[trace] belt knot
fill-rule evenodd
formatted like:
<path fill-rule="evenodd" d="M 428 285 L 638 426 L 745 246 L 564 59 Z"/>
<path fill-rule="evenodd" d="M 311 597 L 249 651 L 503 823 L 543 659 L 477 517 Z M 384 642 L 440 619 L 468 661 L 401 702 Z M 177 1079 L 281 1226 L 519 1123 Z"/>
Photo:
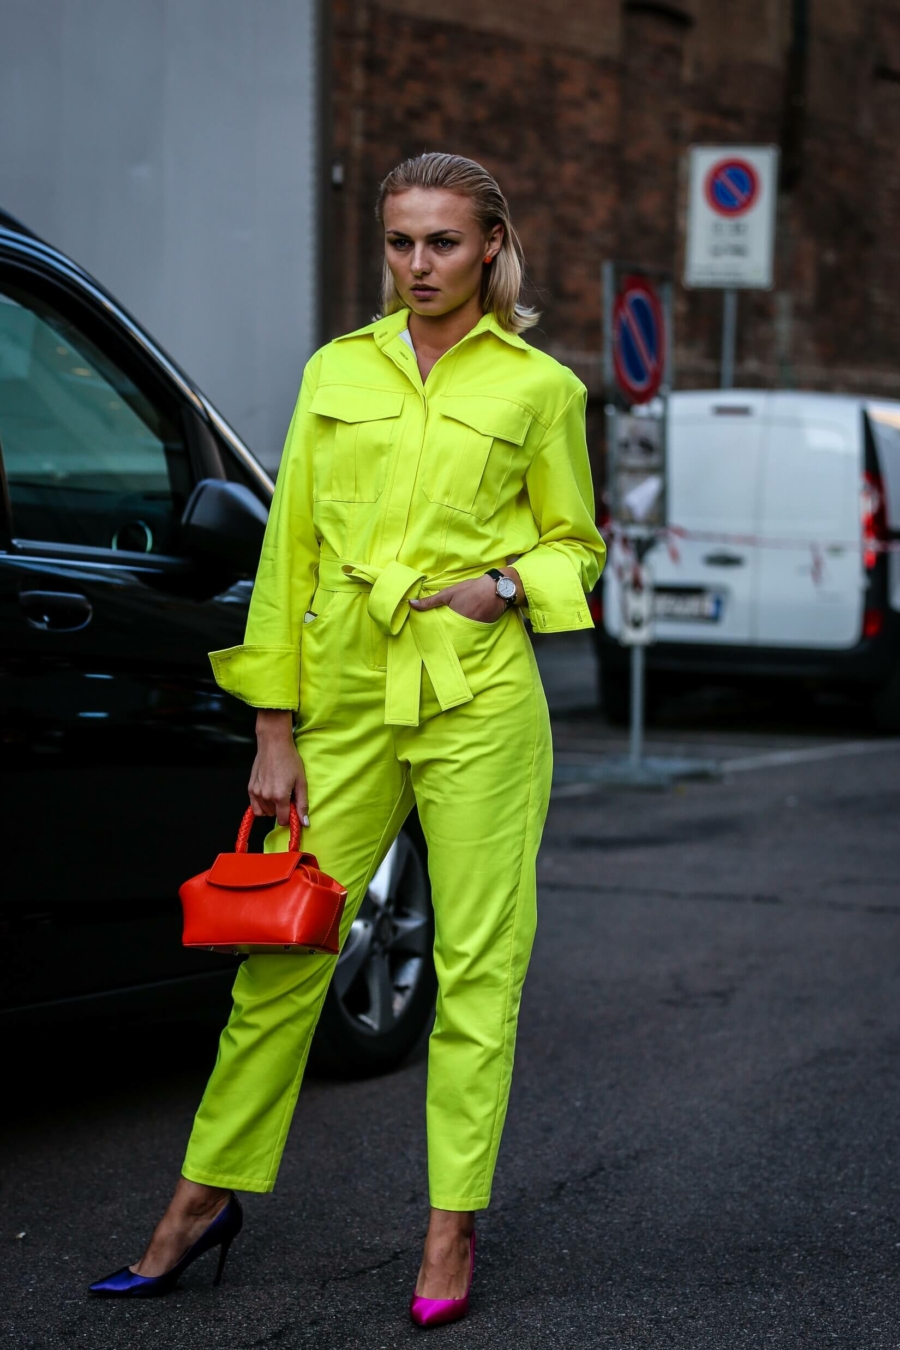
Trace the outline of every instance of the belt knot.
<path fill-rule="evenodd" d="M 383 633 L 392 638 L 399 634 L 411 612 L 408 601 L 418 594 L 426 575 L 394 560 L 381 568 L 349 563 L 343 564 L 341 568 L 344 575 L 371 587 L 367 607 L 369 615 Z"/>
<path fill-rule="evenodd" d="M 393 559 L 382 567 L 323 557 L 320 561 L 320 584 L 326 589 L 352 590 L 361 587 L 370 589 L 366 612 L 388 639 L 385 724 L 418 726 L 419 722 L 421 676 L 423 664 L 427 671 L 440 707 L 443 711 L 470 701 L 473 696 L 439 609 L 421 612 L 410 608 L 409 599 L 418 597 L 423 583 L 428 580 L 426 575 Z"/>

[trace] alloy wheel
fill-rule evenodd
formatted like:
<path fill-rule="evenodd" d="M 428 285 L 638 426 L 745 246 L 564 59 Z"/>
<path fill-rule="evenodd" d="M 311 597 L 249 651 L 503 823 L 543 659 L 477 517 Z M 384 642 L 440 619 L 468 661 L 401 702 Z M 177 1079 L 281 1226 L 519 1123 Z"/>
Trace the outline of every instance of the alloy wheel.
<path fill-rule="evenodd" d="M 372 881 L 337 962 L 332 988 L 344 1011 L 363 1035 L 382 1036 L 392 1030 L 403 1017 L 422 979 L 427 976 L 431 960 L 430 890 L 423 858 L 403 831 L 388 853 Z"/>

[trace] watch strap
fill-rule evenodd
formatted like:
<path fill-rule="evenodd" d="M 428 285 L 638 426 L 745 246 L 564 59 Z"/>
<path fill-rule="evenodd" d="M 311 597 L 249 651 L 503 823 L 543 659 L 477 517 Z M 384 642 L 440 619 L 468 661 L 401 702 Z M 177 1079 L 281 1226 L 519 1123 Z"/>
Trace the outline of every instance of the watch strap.
<path fill-rule="evenodd" d="M 490 576 L 497 584 L 502 580 L 511 581 L 511 578 L 507 578 L 498 568 L 491 568 L 487 570 L 486 575 Z M 515 593 L 510 597 L 501 596 L 499 590 L 497 590 L 498 597 L 504 599 L 505 604 L 507 609 L 513 606 L 516 602 L 516 598 Z"/>

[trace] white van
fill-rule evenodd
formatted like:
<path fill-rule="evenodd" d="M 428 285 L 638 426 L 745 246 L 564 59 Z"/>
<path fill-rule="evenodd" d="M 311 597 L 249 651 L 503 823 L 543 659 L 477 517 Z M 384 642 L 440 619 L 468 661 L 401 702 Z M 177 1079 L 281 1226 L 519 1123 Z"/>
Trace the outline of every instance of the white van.
<path fill-rule="evenodd" d="M 824 685 L 854 687 L 867 695 L 880 726 L 900 730 L 900 552 L 900 466 L 900 403 L 812 393 L 727 390 L 675 393 L 668 407 L 669 537 L 647 556 L 655 587 L 656 643 L 647 650 L 650 697 L 666 683 L 713 683 L 757 677 L 788 677 Z M 616 565 L 623 557 L 615 542 L 594 605 L 601 664 L 601 698 L 610 720 L 623 721 L 628 709 L 628 652 L 618 642 L 620 610 Z"/>

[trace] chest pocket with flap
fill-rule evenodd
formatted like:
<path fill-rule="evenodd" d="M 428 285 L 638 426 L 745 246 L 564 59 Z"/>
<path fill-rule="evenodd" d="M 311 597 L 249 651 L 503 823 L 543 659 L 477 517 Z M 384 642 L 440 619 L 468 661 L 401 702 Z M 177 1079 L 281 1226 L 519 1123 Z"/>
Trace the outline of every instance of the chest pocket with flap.
<path fill-rule="evenodd" d="M 447 396 L 436 400 L 439 417 L 431 432 L 422 473 L 422 488 L 429 501 L 471 514 L 482 520 L 488 520 L 497 510 L 502 491 L 531 424 L 532 414 L 520 405 L 509 400 L 488 396 Z"/>
<path fill-rule="evenodd" d="M 333 384 L 318 388 L 308 410 L 321 419 L 315 443 L 314 472 L 314 499 L 351 502 L 375 502 L 384 488 L 392 445 L 397 434 L 403 405 L 403 393 Z"/>

